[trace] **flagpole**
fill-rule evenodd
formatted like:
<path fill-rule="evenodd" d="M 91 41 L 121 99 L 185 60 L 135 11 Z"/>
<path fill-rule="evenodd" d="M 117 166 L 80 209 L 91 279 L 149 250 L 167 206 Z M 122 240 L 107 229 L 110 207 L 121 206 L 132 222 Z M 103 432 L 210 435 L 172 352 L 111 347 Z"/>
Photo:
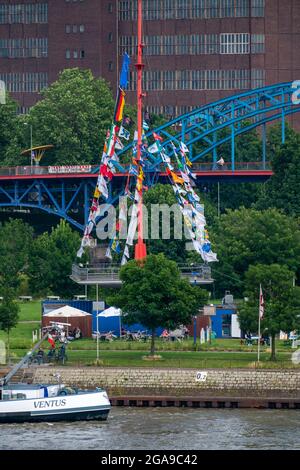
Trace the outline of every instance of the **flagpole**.
<path fill-rule="evenodd" d="M 259 363 L 260 359 L 260 339 L 261 335 L 260 330 L 260 314 L 259 316 L 258 332 L 258 349 L 257 360 Z"/>
<path fill-rule="evenodd" d="M 259 304 L 258 326 L 258 344 L 257 359 L 258 364 L 260 361 L 260 347 L 261 329 L 261 295 L 262 291 L 261 289 L 261 285 L 260 283 L 259 298 Z"/>
<path fill-rule="evenodd" d="M 97 327 L 97 362 L 99 359 L 99 306 L 98 308 L 99 303 L 98 286 L 98 284 L 96 284 L 96 306 L 97 304 L 96 311 L 96 317 L 97 323 L 96 321 Z M 98 363 L 97 364 L 98 366 Z"/>
<path fill-rule="evenodd" d="M 139 168 L 139 174 L 141 167 L 141 157 L 142 135 L 142 109 L 143 103 L 142 80 L 142 75 L 144 67 L 143 60 L 143 52 L 142 29 L 142 0 L 138 0 L 138 50 L 136 67 L 137 71 L 137 129 L 138 133 L 137 150 L 137 160 Z M 146 245 L 143 239 L 143 194 L 142 181 L 141 184 L 141 190 L 139 191 L 138 214 L 138 241 L 135 247 L 135 260 L 141 260 L 145 258 L 147 254 L 146 251 Z"/>

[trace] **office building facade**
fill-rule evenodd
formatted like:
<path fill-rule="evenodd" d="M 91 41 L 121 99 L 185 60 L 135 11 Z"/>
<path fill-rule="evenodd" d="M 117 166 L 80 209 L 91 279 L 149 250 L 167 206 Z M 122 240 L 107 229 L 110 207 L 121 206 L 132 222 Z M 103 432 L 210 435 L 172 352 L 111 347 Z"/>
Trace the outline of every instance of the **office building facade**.
<path fill-rule="evenodd" d="M 187 0 L 143 0 L 145 57 L 144 88 L 146 92 L 145 104 L 149 112 L 162 113 L 170 117 L 180 114 L 198 106 L 238 92 L 275 83 L 300 79 L 300 0 Z M 59 72 L 65 68 L 79 67 L 91 69 L 94 75 L 104 77 L 116 90 L 122 55 L 126 51 L 133 57 L 128 92 L 129 101 L 135 102 L 136 84 L 135 70 L 137 1 L 96 0 L 0 0 L 0 78 L 20 104 L 20 109 L 26 112 L 40 97 L 39 92 L 57 79 Z"/>

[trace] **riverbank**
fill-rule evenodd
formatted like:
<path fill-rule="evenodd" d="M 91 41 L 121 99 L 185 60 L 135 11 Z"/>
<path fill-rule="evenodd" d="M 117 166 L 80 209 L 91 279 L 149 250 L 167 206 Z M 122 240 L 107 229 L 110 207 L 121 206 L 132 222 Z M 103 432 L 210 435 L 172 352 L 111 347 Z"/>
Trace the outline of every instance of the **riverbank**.
<path fill-rule="evenodd" d="M 154 401 L 194 401 L 202 402 L 216 400 L 226 396 L 231 402 L 235 398 L 243 398 L 267 400 L 271 398 L 293 400 L 300 405 L 300 370 L 283 371 L 273 370 L 223 369 L 208 369 L 204 370 L 194 369 L 122 368 L 84 367 L 41 367 L 31 368 L 32 378 L 33 383 L 55 383 L 57 379 L 52 374 L 59 374 L 63 383 L 85 388 L 92 388 L 98 386 L 105 388 L 114 400 L 127 400 L 146 401 L 150 402 L 152 396 Z M 159 400 L 158 397 L 164 397 Z"/>

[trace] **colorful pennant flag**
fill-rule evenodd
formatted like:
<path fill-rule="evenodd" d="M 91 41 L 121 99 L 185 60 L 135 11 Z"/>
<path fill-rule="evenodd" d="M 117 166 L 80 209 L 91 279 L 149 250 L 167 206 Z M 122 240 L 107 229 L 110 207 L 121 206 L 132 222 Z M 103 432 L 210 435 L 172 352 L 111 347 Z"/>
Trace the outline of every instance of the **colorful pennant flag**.
<path fill-rule="evenodd" d="M 119 86 L 116 104 L 114 114 L 114 122 L 118 123 L 122 121 L 123 117 L 124 108 L 125 104 L 125 91 L 120 87 Z"/>
<path fill-rule="evenodd" d="M 118 134 L 120 138 L 122 138 L 126 140 L 127 142 L 130 138 L 130 132 L 127 130 L 122 126 L 120 128 L 119 134 Z"/>

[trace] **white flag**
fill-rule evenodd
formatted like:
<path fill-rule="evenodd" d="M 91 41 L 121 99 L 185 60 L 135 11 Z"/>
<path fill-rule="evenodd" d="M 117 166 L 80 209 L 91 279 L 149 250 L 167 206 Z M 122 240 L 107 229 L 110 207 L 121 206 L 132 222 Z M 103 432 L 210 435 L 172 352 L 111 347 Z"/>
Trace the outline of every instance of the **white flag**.
<path fill-rule="evenodd" d="M 130 258 L 129 250 L 128 245 L 126 245 L 124 251 L 124 256 L 127 256 L 125 257 Z"/>
<path fill-rule="evenodd" d="M 123 143 L 118 139 L 117 139 L 115 143 L 115 149 L 120 149 L 121 151 L 124 147 Z"/>
<path fill-rule="evenodd" d="M 101 193 L 102 193 L 103 197 L 105 197 L 107 199 L 109 195 L 107 185 L 105 180 L 103 176 L 101 175 L 99 175 L 98 180 L 98 188 Z"/>
<path fill-rule="evenodd" d="M 84 251 L 83 247 L 80 247 L 80 248 L 77 253 L 77 257 L 80 258 L 81 258 L 84 253 Z"/>
<path fill-rule="evenodd" d="M 148 147 L 148 149 L 147 149 L 149 153 L 155 153 L 159 152 L 159 148 L 157 142 L 155 142 L 155 143 Z"/>
<path fill-rule="evenodd" d="M 189 151 L 189 150 L 185 143 L 181 142 L 180 143 L 180 150 L 184 153 L 190 152 Z"/>
<path fill-rule="evenodd" d="M 137 215 L 138 209 L 136 205 L 133 205 L 132 210 L 131 218 L 130 223 L 128 229 L 128 233 L 126 243 L 126 245 L 133 245 L 133 242 L 137 227 L 138 220 Z"/>

